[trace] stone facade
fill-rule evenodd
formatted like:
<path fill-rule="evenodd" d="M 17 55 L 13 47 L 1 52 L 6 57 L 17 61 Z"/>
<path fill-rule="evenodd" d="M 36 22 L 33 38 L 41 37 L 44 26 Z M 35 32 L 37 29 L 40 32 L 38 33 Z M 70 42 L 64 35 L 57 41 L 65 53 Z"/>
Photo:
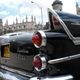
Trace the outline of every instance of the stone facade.
<path fill-rule="evenodd" d="M 0 20 L 0 36 L 3 32 L 4 27 L 3 29 L 3 23 L 1 18 Z"/>
<path fill-rule="evenodd" d="M 77 2 L 76 3 L 76 14 L 80 15 L 80 8 Z"/>
<path fill-rule="evenodd" d="M 3 34 L 5 33 L 19 31 L 27 31 L 36 30 L 36 18 L 32 16 L 31 17 L 31 21 L 28 21 L 26 16 L 26 21 L 23 20 L 23 21 L 19 23 L 17 17 L 16 19 L 16 23 L 12 22 L 14 23 L 10 25 L 9 26 L 8 21 L 7 19 L 6 22 L 4 26 L 3 25 L 2 19 L 0 19 L 0 31 L 4 33 Z M 0 32 L 0 34 L 1 34 L 1 33 Z"/>

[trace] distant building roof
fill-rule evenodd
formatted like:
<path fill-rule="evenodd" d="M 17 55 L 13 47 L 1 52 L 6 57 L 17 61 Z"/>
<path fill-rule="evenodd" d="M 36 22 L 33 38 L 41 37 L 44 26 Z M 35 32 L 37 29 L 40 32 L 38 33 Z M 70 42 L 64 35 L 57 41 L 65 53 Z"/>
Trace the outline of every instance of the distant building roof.
<path fill-rule="evenodd" d="M 55 0 L 52 5 L 52 6 L 58 4 L 59 4 L 63 5 L 62 1 L 56 0 Z"/>

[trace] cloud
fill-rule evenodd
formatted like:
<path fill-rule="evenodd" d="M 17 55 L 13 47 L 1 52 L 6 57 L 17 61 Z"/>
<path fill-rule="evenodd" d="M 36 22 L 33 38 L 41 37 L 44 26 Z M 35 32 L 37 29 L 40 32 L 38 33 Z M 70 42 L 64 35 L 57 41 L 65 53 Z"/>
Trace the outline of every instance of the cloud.
<path fill-rule="evenodd" d="M 17 5 L 23 3 L 24 0 L 15 0 L 17 1 L 11 0 L 0 0 L 0 4 L 4 4 L 6 5 L 10 4 L 8 5 L 12 4 Z"/>
<path fill-rule="evenodd" d="M 41 14 L 41 9 L 37 7 L 21 7 L 19 11 L 21 16 L 22 15 L 33 16 L 31 15 L 37 16 Z"/>
<path fill-rule="evenodd" d="M 52 3 L 53 3 L 54 0 L 16 0 L 15 2 L 14 0 L 0 0 L 0 4 L 3 4 L 9 6 L 11 8 L 11 7 L 16 7 L 17 9 L 18 5 L 22 4 L 25 5 L 27 7 L 28 4 L 32 1 L 38 4 L 39 6 L 42 6 L 45 5 L 45 6 L 48 6 L 48 7 L 51 6 Z M 68 0 L 61 0 L 63 2 L 63 10 L 67 12 L 72 12 L 72 13 L 75 13 L 73 11 L 75 11 L 75 0 L 69 0 L 69 1 Z M 35 3 L 34 5 L 36 5 Z M 20 7 L 20 6 L 19 6 Z M 24 8 L 23 9 L 24 9 Z M 27 9 L 26 9 L 27 10 Z M 25 10 L 24 11 L 25 11 Z"/>
<path fill-rule="evenodd" d="M 66 0 L 62 0 L 63 4 L 63 11 L 71 13 L 76 14 L 76 1 L 74 0 L 68 0 L 70 1 Z"/>
<path fill-rule="evenodd" d="M 63 11 L 71 13 L 76 14 L 76 1 L 74 0 L 59 0 L 62 1 L 63 5 Z M 52 7 L 52 2 L 53 4 L 54 0 L 32 0 L 37 3 L 41 6 L 46 5 L 44 6 L 48 7 Z M 41 5 L 41 4 L 42 4 L 43 5 Z"/>
<path fill-rule="evenodd" d="M 4 22 L 8 19 L 10 24 L 14 22 L 12 21 L 15 21 L 15 19 L 17 16 L 20 22 L 20 18 L 23 19 L 21 18 L 26 16 L 26 15 L 30 17 L 31 17 L 32 13 L 33 15 L 37 15 L 37 16 L 41 14 L 41 10 L 40 10 L 39 6 L 42 7 L 53 7 L 51 6 L 54 1 L 55 0 L 15 0 L 17 1 L 11 0 L 0 0 L 0 6 L 1 4 L 0 9 L 0 14 L 2 17 Z M 76 14 L 75 1 L 76 0 L 68 0 L 70 1 L 66 0 L 61 0 L 63 3 L 63 11 L 66 12 L 72 13 Z M 36 2 L 33 4 L 31 4 L 31 1 Z M 31 8 L 32 6 L 33 8 L 34 11 L 33 12 Z M 36 8 L 33 7 L 34 6 L 36 6 Z"/>
<path fill-rule="evenodd" d="M 9 14 L 10 13 L 6 11 L 2 11 L 1 10 L 0 15 L 4 15 L 4 16 Z"/>
<path fill-rule="evenodd" d="M 31 13 L 30 8 L 31 7 L 27 7 L 26 5 L 26 7 L 22 6 L 19 10 L 19 11 L 21 15 L 25 14 L 29 13 L 27 14 Z"/>

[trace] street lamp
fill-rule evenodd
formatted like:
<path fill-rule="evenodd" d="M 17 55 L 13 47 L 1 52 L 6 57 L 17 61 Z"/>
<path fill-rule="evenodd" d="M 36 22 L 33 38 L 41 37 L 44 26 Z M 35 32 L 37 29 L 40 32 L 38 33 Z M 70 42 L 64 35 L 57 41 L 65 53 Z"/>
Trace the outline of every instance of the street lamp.
<path fill-rule="evenodd" d="M 32 1 L 30 2 L 33 3 L 39 7 L 41 11 L 41 22 L 42 20 L 41 24 L 43 25 L 43 16 L 42 7 L 38 4 Z"/>

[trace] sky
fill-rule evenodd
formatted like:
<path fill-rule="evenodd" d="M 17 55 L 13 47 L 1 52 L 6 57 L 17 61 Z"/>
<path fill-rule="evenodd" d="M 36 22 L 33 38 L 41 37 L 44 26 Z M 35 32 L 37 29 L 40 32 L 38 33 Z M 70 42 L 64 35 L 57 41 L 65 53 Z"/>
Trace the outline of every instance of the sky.
<path fill-rule="evenodd" d="M 5 24 L 6 20 L 8 20 L 9 24 L 12 24 L 14 20 L 15 23 L 16 16 L 17 17 L 19 21 L 20 21 L 26 17 L 24 16 L 28 15 L 26 14 L 30 12 L 30 7 L 29 9 L 30 6 L 28 5 L 32 5 L 31 2 L 32 1 L 38 4 L 38 6 L 43 7 L 43 6 L 50 7 L 51 7 L 52 4 L 54 0 L 0 0 L 0 18 L 4 19 L 3 20 L 3 24 Z M 76 10 L 75 5 L 76 5 L 76 1 L 80 3 L 80 1 L 78 0 L 59 0 L 62 1 L 63 5 L 63 10 L 64 12 L 68 12 L 71 13 L 76 14 Z M 36 12 L 37 15 L 39 12 Z"/>

